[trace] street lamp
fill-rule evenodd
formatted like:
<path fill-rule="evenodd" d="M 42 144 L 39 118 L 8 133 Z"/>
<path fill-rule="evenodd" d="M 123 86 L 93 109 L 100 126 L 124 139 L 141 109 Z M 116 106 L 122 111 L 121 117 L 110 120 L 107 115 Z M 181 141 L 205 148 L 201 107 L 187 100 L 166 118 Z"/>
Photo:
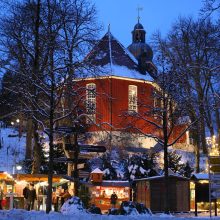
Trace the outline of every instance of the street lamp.
<path fill-rule="evenodd" d="M 19 171 L 22 170 L 22 166 L 18 164 L 17 165 L 13 165 L 12 169 L 12 173 L 14 174 L 18 173 L 15 171 Z"/>
<path fill-rule="evenodd" d="M 22 166 L 21 165 L 17 165 L 16 168 L 16 170 L 20 171 L 22 168 Z"/>

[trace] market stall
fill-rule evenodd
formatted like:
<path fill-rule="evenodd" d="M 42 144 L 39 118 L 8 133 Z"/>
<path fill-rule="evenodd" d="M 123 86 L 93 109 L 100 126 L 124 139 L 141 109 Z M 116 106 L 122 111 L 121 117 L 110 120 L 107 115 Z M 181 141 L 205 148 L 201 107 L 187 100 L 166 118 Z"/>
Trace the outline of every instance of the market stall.
<path fill-rule="evenodd" d="M 16 194 L 15 200 L 18 198 L 22 198 L 24 201 L 23 195 L 23 189 L 24 189 L 26 185 L 31 183 L 33 184 L 37 194 L 37 202 L 35 202 L 34 210 L 45 210 L 46 208 L 46 200 L 48 181 L 47 183 L 48 177 L 48 175 L 44 174 L 15 174 L 13 176 L 15 180 L 14 191 Z M 61 176 L 55 175 L 53 177 L 53 184 L 55 185 L 55 189 L 58 185 L 62 183 L 66 183 L 67 181 L 68 180 L 64 180 Z M 24 208 L 24 202 L 25 201 L 21 202 L 19 200 L 19 204 L 23 204 L 22 207 L 18 206 L 20 207 L 18 208 Z"/>
<path fill-rule="evenodd" d="M 0 186 L 4 196 L 2 202 L 2 208 L 5 209 L 13 208 L 13 198 L 14 196 L 18 197 L 17 194 L 13 193 L 15 192 L 14 184 L 15 186 L 15 181 L 13 177 L 9 174 L 6 172 L 0 172 Z M 11 199 L 11 204 L 10 202 Z M 15 202 L 16 203 L 17 199 Z M 22 204 L 22 201 L 21 202 Z"/>
<path fill-rule="evenodd" d="M 113 207 L 112 206 L 111 201 L 111 196 L 114 191 L 117 196 L 117 200 L 116 203 L 115 208 L 119 208 L 122 201 L 129 201 L 130 199 L 130 185 L 129 181 L 105 180 L 102 179 L 103 175 L 102 171 L 98 169 L 95 169 L 90 175 L 90 183 L 88 184 L 87 185 L 91 194 L 91 204 L 93 204 L 100 208 L 103 212 L 108 210 Z"/>
<path fill-rule="evenodd" d="M 130 191 L 130 185 L 128 181 L 102 181 L 102 183 L 98 184 L 94 184 L 90 186 L 91 196 L 91 203 L 96 205 L 98 207 L 103 211 L 110 209 L 112 207 L 111 202 L 111 195 L 115 192 L 118 198 L 116 202 L 115 208 L 119 208 L 122 201 L 129 201 L 130 199 L 129 195 Z"/>
<path fill-rule="evenodd" d="M 197 173 L 192 175 L 190 183 L 190 188 L 191 196 L 190 201 L 191 207 L 191 211 L 195 211 L 195 215 L 197 215 L 197 212 L 205 211 L 209 211 L 210 204 L 209 201 L 209 174 L 205 173 Z M 212 205 L 213 210 L 215 207 L 213 206 L 218 205 L 219 207 L 219 201 L 212 201 Z"/>
<path fill-rule="evenodd" d="M 147 178 L 140 179 L 136 179 L 135 181 L 136 185 L 135 192 L 136 196 L 135 201 L 139 203 L 142 203 L 147 207 L 156 212 L 159 211 L 164 211 L 165 209 L 165 180 L 164 176 L 156 176 Z M 183 211 L 189 211 L 190 209 L 190 198 L 189 179 L 178 175 L 169 175 L 169 193 L 170 191 L 169 198 L 170 202 L 169 207 L 170 211 L 176 212 Z"/>

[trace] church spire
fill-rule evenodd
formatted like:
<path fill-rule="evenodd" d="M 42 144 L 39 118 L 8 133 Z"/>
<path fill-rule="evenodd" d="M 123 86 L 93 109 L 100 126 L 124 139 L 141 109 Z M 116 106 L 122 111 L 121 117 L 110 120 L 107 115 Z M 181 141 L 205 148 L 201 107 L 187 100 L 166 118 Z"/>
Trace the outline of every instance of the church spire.
<path fill-rule="evenodd" d="M 143 9 L 143 8 L 138 6 L 137 11 L 138 11 L 138 15 L 137 20 L 138 18 L 138 23 L 140 23 L 140 11 L 144 10 Z"/>

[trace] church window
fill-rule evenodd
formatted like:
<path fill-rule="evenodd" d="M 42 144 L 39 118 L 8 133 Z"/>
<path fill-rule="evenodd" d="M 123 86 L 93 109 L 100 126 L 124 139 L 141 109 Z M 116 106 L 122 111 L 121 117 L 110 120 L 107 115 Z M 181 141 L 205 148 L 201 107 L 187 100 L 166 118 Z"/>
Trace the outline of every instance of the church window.
<path fill-rule="evenodd" d="M 137 104 L 137 86 L 133 85 L 129 85 L 128 98 L 128 111 L 132 112 L 136 112 L 138 111 Z"/>
<path fill-rule="evenodd" d="M 89 118 L 87 120 L 88 123 L 92 121 L 95 122 L 96 110 L 96 85 L 93 83 L 91 83 L 86 85 L 86 112 Z"/>

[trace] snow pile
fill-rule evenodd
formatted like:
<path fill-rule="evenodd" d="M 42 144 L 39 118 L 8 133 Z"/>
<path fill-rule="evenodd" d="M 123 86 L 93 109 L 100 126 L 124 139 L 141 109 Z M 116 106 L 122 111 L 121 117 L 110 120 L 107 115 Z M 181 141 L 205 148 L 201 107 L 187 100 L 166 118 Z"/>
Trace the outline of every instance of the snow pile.
<path fill-rule="evenodd" d="M 135 209 L 135 205 L 130 201 L 128 202 L 123 202 L 120 208 L 121 211 L 119 212 L 123 215 L 139 215 L 139 214 L 136 208 Z"/>
<path fill-rule="evenodd" d="M 158 215 L 162 218 L 173 218 L 174 216 L 170 214 L 166 214 L 165 213 Z"/>
<path fill-rule="evenodd" d="M 174 220 L 182 219 L 183 220 L 192 220 L 193 218 L 188 215 L 184 217 L 178 217 L 170 215 L 160 214 L 162 215 L 154 215 L 150 217 L 145 215 L 139 215 L 135 216 L 133 215 L 129 216 L 129 215 L 125 216 L 115 215 L 103 215 L 87 214 L 65 215 L 55 212 L 51 212 L 48 214 L 42 211 L 29 211 L 18 209 L 8 211 L 4 210 L 0 210 L 0 220 L 145 220 L 149 219 L 156 220 L 160 220 L 161 218 L 164 220 L 170 220 L 170 218 Z M 197 217 L 196 220 L 206 220 L 210 219 L 209 217 L 201 216 L 202 217 Z M 214 217 L 215 220 L 220 220 L 220 217 Z"/>
<path fill-rule="evenodd" d="M 66 201 L 61 208 L 61 213 L 65 215 L 72 214 L 84 214 L 88 212 L 84 209 L 82 201 L 77 197 L 75 196 L 71 198 Z"/>
<path fill-rule="evenodd" d="M 152 214 L 150 209 L 146 208 L 143 204 L 139 203 L 137 203 L 130 201 L 126 201 L 122 202 L 122 203 L 120 207 L 119 212 L 122 215 L 133 215 L 131 216 L 140 215 L 151 216 Z"/>

